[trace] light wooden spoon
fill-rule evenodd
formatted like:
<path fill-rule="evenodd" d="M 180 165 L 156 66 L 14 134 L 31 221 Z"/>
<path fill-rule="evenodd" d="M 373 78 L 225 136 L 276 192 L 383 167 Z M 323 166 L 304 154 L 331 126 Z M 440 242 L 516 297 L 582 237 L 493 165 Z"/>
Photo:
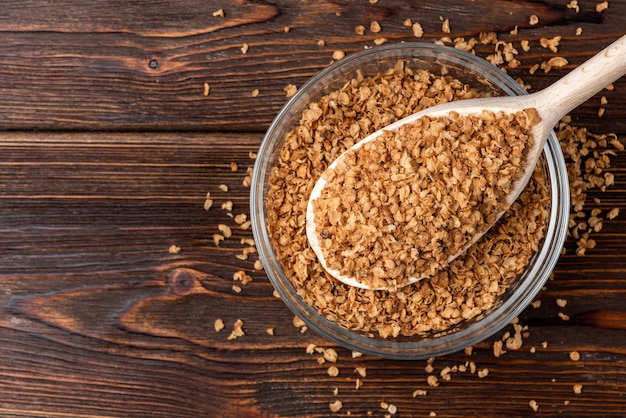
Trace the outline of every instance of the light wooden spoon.
<path fill-rule="evenodd" d="M 400 126 L 409 124 L 424 116 L 435 117 L 447 116 L 452 111 L 462 116 L 475 115 L 484 111 L 514 113 L 526 109 L 535 108 L 542 120 L 532 128 L 531 133 L 534 141 L 525 161 L 524 174 L 514 184 L 506 199 L 508 203 L 513 203 L 529 181 L 551 131 L 561 118 L 626 73 L 626 34 L 552 85 L 540 91 L 528 95 L 474 99 L 451 102 L 425 109 L 398 121 L 372 134 L 355 144 L 350 150 L 356 151 L 364 144 L 375 139 L 385 131 L 397 130 Z M 323 173 L 313 189 L 308 202 L 306 217 L 306 232 L 309 243 L 320 262 L 327 272 L 345 284 L 361 288 L 370 288 L 365 284 L 353 278 L 343 275 L 337 270 L 328 267 L 322 250 L 313 207 L 313 201 L 320 197 L 323 189 L 327 183 L 326 177 Z M 449 256 L 449 262 L 463 253 L 487 231 L 471 237 L 460 252 Z M 333 162 L 324 173 L 334 169 L 346 154 L 344 153 Z M 409 277 L 409 284 L 419 281 L 421 277 Z"/>

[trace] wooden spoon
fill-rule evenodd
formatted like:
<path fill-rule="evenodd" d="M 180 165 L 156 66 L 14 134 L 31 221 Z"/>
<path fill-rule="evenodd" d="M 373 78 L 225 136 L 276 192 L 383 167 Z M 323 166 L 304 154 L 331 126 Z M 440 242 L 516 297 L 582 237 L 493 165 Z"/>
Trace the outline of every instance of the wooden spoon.
<path fill-rule="evenodd" d="M 462 116 L 477 115 L 484 111 L 514 113 L 534 107 L 542 120 L 530 130 L 534 140 L 525 160 L 523 174 L 512 186 L 511 191 L 506 197 L 508 204 L 513 203 L 529 181 L 549 135 L 553 128 L 562 117 L 626 73 L 626 34 L 552 85 L 540 91 L 528 95 L 474 99 L 451 102 L 425 109 L 377 131 L 355 144 L 350 150 L 357 152 L 366 143 L 374 140 L 385 131 L 393 131 L 404 125 L 412 123 L 425 116 L 432 117 L 448 116 L 452 111 Z M 320 244 L 320 240 L 313 203 L 319 197 L 327 183 L 327 173 L 335 168 L 346 154 L 345 152 L 335 160 L 322 175 L 315 185 L 309 198 L 306 215 L 306 232 L 310 244 L 320 262 L 329 274 L 346 284 L 361 288 L 370 287 L 354 278 L 342 275 L 339 271 L 328 267 Z M 487 231 L 472 235 L 460 252 L 448 256 L 448 263 L 463 253 Z M 409 277 L 409 284 L 417 282 L 422 277 Z"/>

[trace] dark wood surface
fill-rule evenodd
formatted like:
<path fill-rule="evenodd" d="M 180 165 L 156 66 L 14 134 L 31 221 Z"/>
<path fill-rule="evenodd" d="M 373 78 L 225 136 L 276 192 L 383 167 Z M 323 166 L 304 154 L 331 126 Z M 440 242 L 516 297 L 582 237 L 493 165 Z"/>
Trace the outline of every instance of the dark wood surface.
<path fill-rule="evenodd" d="M 357 52 L 383 36 L 389 43 L 415 40 L 404 19 L 421 22 L 428 43 L 445 36 L 471 38 L 490 30 L 506 41 L 531 40 L 532 50 L 520 53 L 521 66 L 508 72 L 538 90 L 625 33 L 626 0 L 610 1 L 608 9 L 598 14 L 595 1 L 579 1 L 580 12 L 566 7 L 568 1 L 450 1 L 431 3 L 393 0 L 365 1 L 137 1 L 5 0 L 0 9 L 0 373 L 0 417 L 194 417 L 385 416 L 381 401 L 396 406 L 396 416 L 626 416 L 626 210 L 593 236 L 598 245 L 583 257 L 575 255 L 572 238 L 540 298 L 542 307 L 526 309 L 519 319 L 527 327 L 523 346 L 495 358 L 492 347 L 512 326 L 466 351 L 435 359 L 431 373 L 425 361 L 391 361 L 368 356 L 353 358 L 351 352 L 293 325 L 293 313 L 276 297 L 265 274 L 254 269 L 255 254 L 238 259 L 252 232 L 235 228 L 233 236 L 217 248 L 212 241 L 220 223 L 234 224 L 219 205 L 231 199 L 234 213 L 249 213 L 249 189 L 242 183 L 266 129 L 286 100 L 285 85 L 300 85 L 331 62 L 333 51 Z M 615 132 L 624 143 L 626 136 L 626 82 L 623 78 L 607 96 L 606 114 L 598 119 L 599 95 L 572 113 L 574 123 L 597 133 Z M 605 192 L 591 192 L 585 209 L 623 207 L 626 202 L 626 157 L 621 153 L 611 159 L 616 184 Z M 337 350 L 339 375 L 330 377 L 319 353 L 306 354 L 308 344 Z M 558 54 L 569 60 L 566 69 L 528 74 L 531 66 Z M 442 369 L 472 363 L 489 375 L 455 371 L 448 382 L 440 378 Z M 557 54 L 539 46 L 540 37 L 563 36 Z M 356 36 L 354 26 L 381 23 L 382 32 Z M 236 320 L 243 320 L 244 337 L 228 339 Z M 254 279 L 243 286 L 232 278 L 241 269 Z M 208 213 L 202 206 L 209 191 L 216 202 Z M 431 374 L 440 376 L 439 387 L 429 387 L 425 379 Z M 474 49 L 485 58 L 494 47 L 480 44 Z M 450 20 L 451 34 L 442 32 L 440 17 Z M 335 415 L 328 406 L 338 399 L 344 406 Z M 218 333 L 213 326 L 219 317 L 226 327 Z M 533 13 L 540 18 L 537 26 L 527 23 Z M 580 361 L 569 359 L 572 351 L 580 352 Z M 557 306 L 556 299 L 567 299 L 566 307 Z M 178 254 L 168 251 L 172 244 L 181 248 Z M 212 16 L 220 8 L 226 16 Z M 366 368 L 365 378 L 355 368 Z"/>

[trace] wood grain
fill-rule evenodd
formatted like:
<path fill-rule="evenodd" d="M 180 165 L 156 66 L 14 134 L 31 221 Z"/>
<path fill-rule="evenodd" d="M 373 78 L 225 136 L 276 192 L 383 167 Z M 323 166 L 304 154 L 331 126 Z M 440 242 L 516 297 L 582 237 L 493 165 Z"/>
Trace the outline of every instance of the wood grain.
<path fill-rule="evenodd" d="M 435 358 L 430 371 L 426 361 L 392 361 L 353 353 L 293 324 L 293 314 L 275 295 L 265 272 L 254 270 L 255 253 L 241 259 L 252 231 L 239 228 L 221 205 L 230 199 L 234 214 L 249 213 L 249 190 L 243 182 L 268 125 L 287 99 L 283 88 L 288 84 L 300 85 L 330 62 L 334 50 L 358 51 L 384 36 L 390 43 L 416 40 L 403 22 L 408 18 L 423 25 L 426 43 L 445 37 L 477 37 L 482 31 L 496 31 L 503 41 L 531 40 L 531 50 L 519 54 L 521 66 L 508 72 L 538 90 L 622 35 L 626 26 L 626 0 L 613 0 L 602 14 L 595 11 L 596 2 L 581 2 L 578 14 L 563 1 L 454 1 L 429 3 L 381 0 L 377 3 L 342 1 L 142 1 L 100 0 L 95 2 L 6 0 L 0 18 L 0 417 L 130 417 L 134 418 L 386 416 L 383 402 L 397 407 L 396 416 L 480 417 L 525 416 L 621 417 L 626 408 L 626 212 L 605 224 L 593 237 L 598 245 L 584 257 L 575 256 L 575 241 L 570 237 L 552 278 L 538 297 L 542 304 L 526 308 L 518 319 L 525 327 L 522 348 L 494 356 L 493 345 L 515 331 L 511 325 L 466 352 Z M 626 143 L 626 83 L 622 80 L 574 112 L 574 122 L 598 133 L 616 132 Z M 605 192 L 590 192 L 585 210 L 624 207 L 626 200 L 626 158 L 622 152 L 611 158 L 616 184 Z M 566 69 L 528 74 L 531 66 L 559 54 L 570 61 Z M 233 227 L 233 236 L 216 246 L 212 238 L 221 223 Z M 539 46 L 539 39 L 563 35 L 557 54 Z M 377 20 L 383 31 L 356 36 L 354 28 Z M 335 365 L 323 359 L 322 349 L 335 349 L 339 357 Z M 236 320 L 243 321 L 244 336 L 230 338 Z M 232 278 L 240 270 L 254 279 L 245 285 Z M 596 116 L 602 94 L 608 101 L 605 117 Z M 493 52 L 493 46 L 477 45 L 476 52 L 484 57 Z M 208 212 L 203 208 L 207 191 L 215 201 Z M 450 18 L 451 34 L 443 33 L 441 19 Z M 339 399 L 344 406 L 334 415 L 329 405 Z M 338 377 L 327 374 L 330 364 L 340 369 Z M 438 377 L 438 387 L 427 385 L 430 374 Z M 539 25 L 528 24 L 531 14 L 539 16 Z M 218 318 L 225 324 L 220 332 L 214 328 Z M 210 84 L 210 95 L 204 96 L 204 83 Z M 307 354 L 310 343 L 321 349 Z M 225 17 L 212 16 L 223 8 Z"/>
<path fill-rule="evenodd" d="M 579 13 L 567 8 L 563 2 L 509 1 L 485 0 L 473 2 L 458 0 L 429 4 L 388 0 L 372 5 L 346 1 L 299 2 L 286 0 L 272 2 L 239 0 L 228 3 L 196 0 L 127 2 L 116 0 L 77 3 L 69 0 L 53 2 L 7 0 L 0 15 L 0 77 L 3 81 L 0 120 L 3 129 L 72 129 L 177 130 L 264 131 L 286 100 L 284 88 L 289 84 L 300 86 L 331 62 L 334 50 L 355 52 L 374 45 L 374 39 L 384 38 L 393 43 L 419 40 L 429 42 L 448 37 L 478 38 L 481 32 L 496 31 L 502 41 L 513 42 L 519 53 L 520 67 L 508 71 L 515 78 L 522 78 L 534 89 L 543 88 L 623 34 L 626 23 L 626 6 L 623 1 L 613 1 L 606 12 L 596 13 L 594 3 L 581 2 Z M 617 83 L 615 91 L 603 93 L 611 104 L 604 117 L 604 122 L 618 132 L 626 132 L 623 98 L 626 91 L 623 83 Z M 570 63 L 563 69 L 532 78 L 528 69 L 556 55 L 564 56 Z M 601 125 L 596 116 L 599 106 L 599 96 L 574 112 L 580 121 L 592 129 Z M 557 54 L 540 46 L 540 38 L 563 36 Z M 418 40 L 403 23 L 408 18 L 422 24 L 426 36 Z M 366 32 L 364 36 L 356 36 L 354 28 L 358 25 L 369 27 L 373 20 L 382 25 L 381 33 Z M 494 47 L 480 44 L 475 47 L 477 55 L 484 57 L 494 53 Z M 441 17 L 450 19 L 451 33 L 442 32 Z M 518 43 L 523 39 L 530 40 L 531 50 L 525 53 Z M 539 25 L 531 25 L 528 18 L 534 14 L 540 18 Z M 213 11 L 224 9 L 224 17 L 213 16 Z M 210 85 L 210 95 L 204 96 L 204 83 Z M 241 49 L 245 43 L 250 47 L 245 55 Z M 575 36 L 576 27 L 582 28 L 582 35 Z M 254 89 L 259 89 L 259 97 L 251 97 Z M 508 33 L 518 27 L 516 36 Z"/>
<path fill-rule="evenodd" d="M 343 400 L 342 414 L 383 416 L 380 401 L 395 404 L 401 416 L 424 416 L 435 410 L 439 416 L 528 416 L 530 399 L 539 402 L 541 415 L 602 416 L 618 416 L 626 405 L 620 394 L 626 389 L 624 253 L 626 224 L 620 215 L 596 235 L 599 250 L 584 258 L 564 255 L 541 298 L 542 307 L 527 309 L 519 319 L 529 326 L 522 348 L 494 358 L 492 346 L 510 327 L 475 347 L 472 354 L 459 353 L 437 359 L 430 374 L 424 361 L 404 362 L 367 357 L 352 358 L 352 353 L 292 324 L 293 315 L 272 293 L 272 287 L 263 273 L 253 270 L 254 255 L 245 261 L 235 258 L 241 251 L 240 239 L 251 237 L 250 231 L 234 230 L 234 237 L 216 248 L 211 239 L 219 223 L 234 223 L 218 205 L 227 199 L 235 201 L 235 212 L 247 213 L 247 188 L 241 183 L 262 136 L 258 134 L 142 133 L 0 133 L 2 192 L 0 199 L 0 276 L 2 280 L 0 327 L 0 391 L 3 396 L 0 412 L 3 416 L 192 417 L 217 416 L 329 416 L 331 401 Z M 339 377 L 326 374 L 330 363 L 318 364 L 322 354 L 306 354 L 310 343 L 337 350 Z M 490 372 L 484 379 L 471 372 L 453 372 L 448 382 L 438 375 L 444 368 L 470 364 Z M 254 280 L 235 293 L 232 274 L 243 268 Z M 624 195 L 625 172 L 618 170 L 614 195 Z M 237 319 L 242 319 L 245 336 L 228 340 Z M 211 191 L 217 202 L 207 213 L 203 207 L 206 191 Z M 428 374 L 439 376 L 439 387 L 429 387 L 426 382 Z M 226 328 L 216 333 L 213 322 L 222 318 Z M 582 359 L 573 363 L 568 354 L 579 350 Z M 168 253 L 171 243 L 182 248 L 179 254 Z M 573 394 L 574 384 L 583 384 L 582 394 Z M 229 184 L 229 192 L 220 194 L 219 184 Z M 559 298 L 569 301 L 564 309 L 555 304 Z M 426 396 L 412 397 L 417 389 L 428 391 Z M 356 367 L 366 367 L 366 377 L 357 374 Z M 229 162 L 237 161 L 240 168 L 233 173 Z M 557 313 L 568 313 L 571 321 L 563 321 Z M 357 377 L 364 385 L 356 390 Z"/>

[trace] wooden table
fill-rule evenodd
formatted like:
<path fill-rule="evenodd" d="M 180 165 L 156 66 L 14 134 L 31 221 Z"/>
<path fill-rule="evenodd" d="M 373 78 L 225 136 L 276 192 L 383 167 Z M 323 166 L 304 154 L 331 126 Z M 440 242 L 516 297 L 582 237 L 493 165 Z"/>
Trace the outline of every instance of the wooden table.
<path fill-rule="evenodd" d="M 615 416 L 626 416 L 626 213 L 605 222 L 602 230 L 593 234 L 597 247 L 578 257 L 571 237 L 553 276 L 540 296 L 541 306 L 524 310 L 519 323 L 528 326 L 522 347 L 495 357 L 492 346 L 513 330 L 510 326 L 468 351 L 426 361 L 395 361 L 366 356 L 353 358 L 353 353 L 293 324 L 294 316 L 278 298 L 264 273 L 255 269 L 256 253 L 243 254 L 252 231 L 238 227 L 221 206 L 232 200 L 232 214 L 249 213 L 249 188 L 243 183 L 267 127 L 286 100 L 285 86 L 301 84 L 332 61 L 335 50 L 350 53 L 381 42 L 436 41 L 446 37 L 471 39 L 491 30 L 518 50 L 519 66 L 507 70 L 535 90 L 544 87 L 625 33 L 626 0 L 610 0 L 608 9 L 596 12 L 597 1 L 558 1 L 455 0 L 442 2 L 364 1 L 256 1 L 158 0 L 129 2 L 121 0 L 77 1 L 5 0 L 0 10 L 0 398 L 1 417 L 169 417 L 368 416 Z M 573 123 L 595 133 L 616 133 L 623 142 L 626 135 L 626 79 L 621 80 L 572 113 Z M 616 185 L 589 193 L 584 211 L 607 210 L 626 204 L 626 157 L 620 152 L 610 158 Z M 331 378 L 321 352 L 307 353 L 308 344 L 337 351 L 338 376 Z M 565 68 L 529 73 L 530 68 L 558 55 L 569 60 Z M 218 224 L 232 225 L 234 235 L 215 246 Z M 540 45 L 540 39 L 563 36 L 555 53 Z M 494 45 L 477 44 L 474 49 L 482 58 L 494 53 Z M 417 40 L 405 19 L 422 24 L 424 36 Z M 240 270 L 254 279 L 246 284 L 232 278 Z M 243 321 L 243 335 L 232 334 L 237 319 Z M 212 209 L 204 210 L 207 191 L 215 201 Z M 428 386 L 428 375 L 438 376 L 438 387 Z M 380 33 L 370 30 L 372 21 L 380 22 Z M 529 39 L 530 51 L 524 51 L 519 41 Z M 219 333 L 213 328 L 219 318 L 225 326 Z M 337 413 L 330 411 L 336 400 L 343 403 Z M 356 33 L 357 24 L 366 27 L 363 36 Z"/>

